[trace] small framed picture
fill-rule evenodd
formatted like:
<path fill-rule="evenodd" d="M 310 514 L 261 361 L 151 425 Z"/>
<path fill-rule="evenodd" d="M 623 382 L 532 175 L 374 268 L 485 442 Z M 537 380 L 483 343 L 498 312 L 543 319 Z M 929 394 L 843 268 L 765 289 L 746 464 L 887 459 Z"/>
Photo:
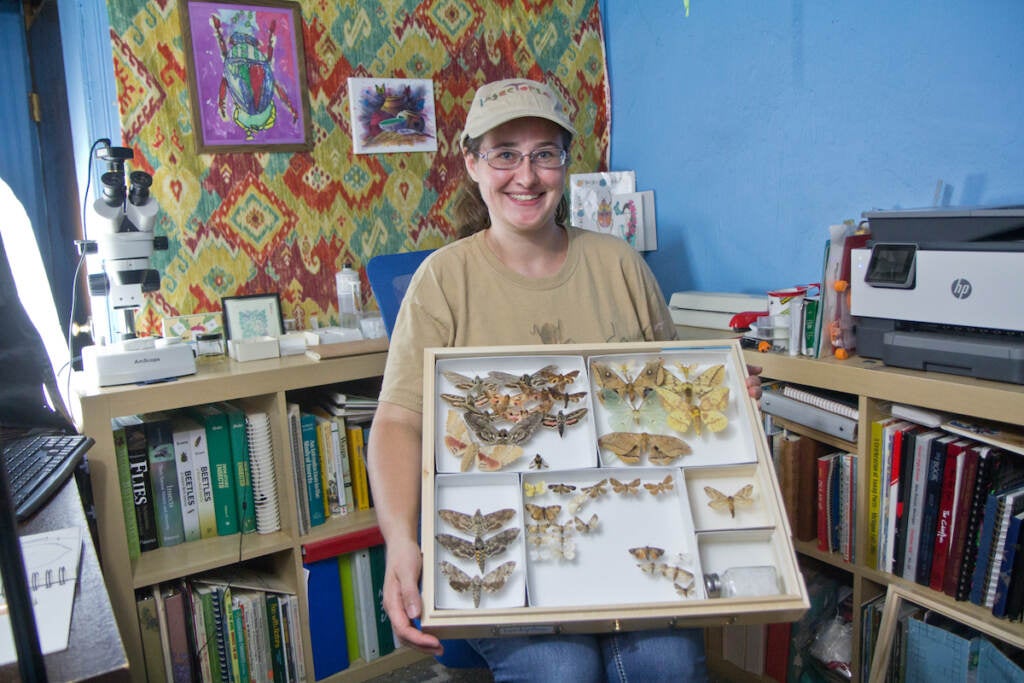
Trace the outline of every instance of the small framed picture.
<path fill-rule="evenodd" d="M 252 295 L 225 297 L 221 298 L 225 335 L 226 339 L 249 339 L 264 336 L 278 337 L 283 334 L 284 328 L 279 296 L 278 292 Z"/>

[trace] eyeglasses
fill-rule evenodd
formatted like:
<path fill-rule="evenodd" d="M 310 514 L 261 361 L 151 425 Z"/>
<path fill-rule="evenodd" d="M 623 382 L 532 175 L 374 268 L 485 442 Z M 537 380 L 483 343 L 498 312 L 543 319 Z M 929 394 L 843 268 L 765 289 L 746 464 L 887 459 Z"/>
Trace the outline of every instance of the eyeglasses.
<path fill-rule="evenodd" d="M 528 157 L 532 163 L 541 168 L 548 169 L 557 169 L 565 165 L 567 158 L 566 150 L 556 147 L 544 147 L 525 154 L 515 149 L 503 148 L 496 148 L 483 152 L 478 152 L 478 157 L 486 161 L 492 168 L 500 170 L 512 170 L 518 168 L 524 159 Z"/>

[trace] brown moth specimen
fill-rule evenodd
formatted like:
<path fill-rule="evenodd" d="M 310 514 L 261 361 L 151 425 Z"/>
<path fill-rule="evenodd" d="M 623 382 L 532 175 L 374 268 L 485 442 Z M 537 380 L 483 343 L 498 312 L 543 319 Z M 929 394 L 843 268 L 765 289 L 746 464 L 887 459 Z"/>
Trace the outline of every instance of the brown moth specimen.
<path fill-rule="evenodd" d="M 564 436 L 565 427 L 578 424 L 587 413 L 588 408 L 580 408 L 567 414 L 560 409 L 556 414 L 548 414 L 543 416 L 542 423 L 545 427 L 556 429 L 560 437 Z"/>
<path fill-rule="evenodd" d="M 441 545 L 458 558 L 475 560 L 479 568 L 483 571 L 486 560 L 501 553 L 518 537 L 520 532 L 520 528 L 513 528 L 500 532 L 489 538 L 483 538 L 477 535 L 472 542 L 450 534 L 438 534 L 434 537 Z"/>
<path fill-rule="evenodd" d="M 538 470 L 550 467 L 538 452 L 534 457 L 529 465 L 530 469 L 536 469 Z"/>
<path fill-rule="evenodd" d="M 576 485 L 572 485 L 561 483 L 555 484 L 549 484 L 548 489 L 557 494 L 568 494 L 577 489 Z"/>
<path fill-rule="evenodd" d="M 534 390 L 544 388 L 548 383 L 547 377 L 558 372 L 558 367 L 552 364 L 544 367 L 533 373 L 526 373 L 517 376 L 513 374 L 501 371 L 490 371 L 488 377 L 508 388 L 517 388 L 532 393 Z"/>
<path fill-rule="evenodd" d="M 504 508 L 483 515 L 479 509 L 472 515 L 449 509 L 438 509 L 438 516 L 447 523 L 462 532 L 475 536 L 480 536 L 498 530 L 515 516 L 516 512 L 513 508 Z"/>
<path fill-rule="evenodd" d="M 442 375 L 453 385 L 457 388 L 465 391 L 467 397 L 472 397 L 474 400 L 483 394 L 493 391 L 498 388 L 498 384 L 489 378 L 482 378 L 478 376 L 471 378 L 454 371 L 442 371 Z"/>
<path fill-rule="evenodd" d="M 644 546 L 640 547 L 629 548 L 629 552 L 638 560 L 653 561 L 661 557 L 665 551 L 663 548 L 650 546 Z"/>
<path fill-rule="evenodd" d="M 731 517 L 735 517 L 736 506 L 748 506 L 753 504 L 753 484 L 747 484 L 730 496 L 710 486 L 705 486 L 704 490 L 710 499 L 708 503 L 709 507 L 716 510 L 728 510 Z"/>
<path fill-rule="evenodd" d="M 680 583 L 685 586 L 694 580 L 694 574 L 687 570 L 677 566 L 666 564 L 660 564 L 658 568 L 661 575 L 676 583 Z"/>
<path fill-rule="evenodd" d="M 592 375 L 599 388 L 611 391 L 631 403 L 644 394 L 644 386 L 628 376 L 628 374 L 624 377 L 615 372 L 608 364 L 597 361 L 591 361 L 591 367 Z"/>
<path fill-rule="evenodd" d="M 583 487 L 580 490 L 592 499 L 596 499 L 606 494 L 607 490 L 606 484 L 608 483 L 608 479 L 603 479 L 591 486 Z"/>
<path fill-rule="evenodd" d="M 449 585 L 457 592 L 463 592 L 470 591 L 473 599 L 474 607 L 479 607 L 482 592 L 494 593 L 502 588 L 513 571 L 516 565 L 515 561 L 509 561 L 499 566 L 490 572 L 482 576 L 470 576 L 454 565 L 446 561 L 442 561 L 438 565 L 441 571 L 448 579 Z"/>
<path fill-rule="evenodd" d="M 581 371 L 577 369 L 566 373 L 560 373 L 556 370 L 550 371 L 543 369 L 537 373 L 544 378 L 548 386 L 554 387 L 562 391 L 567 386 L 574 383 Z"/>
<path fill-rule="evenodd" d="M 600 437 L 598 442 L 601 447 L 610 450 L 625 464 L 639 464 L 642 456 L 646 453 L 651 463 L 662 465 L 667 465 L 678 458 L 691 453 L 692 449 L 682 440 L 675 436 L 652 434 L 644 432 L 639 433 L 627 432 L 613 432 Z"/>
<path fill-rule="evenodd" d="M 561 505 L 541 506 L 527 503 L 525 506 L 526 511 L 532 519 L 539 521 L 555 522 L 561 510 Z"/>
<path fill-rule="evenodd" d="M 521 445 L 529 439 L 541 425 L 544 417 L 541 413 L 531 413 L 508 429 L 496 427 L 494 417 L 482 413 L 466 412 L 463 417 L 466 423 L 483 443 L 493 445 Z"/>
<path fill-rule="evenodd" d="M 597 514 L 592 514 L 588 521 L 584 521 L 578 516 L 574 517 L 573 522 L 577 531 L 582 534 L 590 533 L 596 530 L 598 525 L 599 520 Z"/>
<path fill-rule="evenodd" d="M 647 483 L 643 484 L 644 488 L 650 492 L 651 494 L 656 496 L 671 490 L 674 488 L 674 481 L 673 476 L 669 473 L 661 482 Z"/>
<path fill-rule="evenodd" d="M 628 482 L 623 482 L 612 477 L 610 480 L 614 493 L 622 495 L 636 495 L 639 491 L 640 481 L 642 481 L 638 478 Z"/>

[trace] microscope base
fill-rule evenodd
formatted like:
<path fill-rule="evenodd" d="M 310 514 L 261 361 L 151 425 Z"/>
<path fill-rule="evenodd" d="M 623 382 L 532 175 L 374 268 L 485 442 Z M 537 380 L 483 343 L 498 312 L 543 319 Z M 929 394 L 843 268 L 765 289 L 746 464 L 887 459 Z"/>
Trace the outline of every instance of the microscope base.
<path fill-rule="evenodd" d="M 82 350 L 83 371 L 88 381 L 99 387 L 166 380 L 195 373 L 196 367 L 194 355 L 190 345 L 179 343 L 159 347 L 152 345 L 145 348 L 127 348 L 120 344 L 104 346 L 86 346 Z"/>

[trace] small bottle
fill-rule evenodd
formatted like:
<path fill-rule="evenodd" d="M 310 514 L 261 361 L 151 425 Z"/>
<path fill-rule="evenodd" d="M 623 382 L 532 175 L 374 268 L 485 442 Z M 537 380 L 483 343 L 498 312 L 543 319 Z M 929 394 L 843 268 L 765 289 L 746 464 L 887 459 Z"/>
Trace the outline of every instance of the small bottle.
<path fill-rule="evenodd" d="M 339 324 L 341 328 L 358 329 L 361 316 L 361 285 L 358 272 L 352 269 L 350 264 L 346 263 L 341 271 L 336 274 L 336 283 L 338 300 Z"/>
<path fill-rule="evenodd" d="M 746 597 L 776 595 L 782 593 L 777 571 L 775 566 L 749 566 L 731 567 L 719 573 L 704 574 L 705 587 L 709 598 L 723 597 Z"/>

